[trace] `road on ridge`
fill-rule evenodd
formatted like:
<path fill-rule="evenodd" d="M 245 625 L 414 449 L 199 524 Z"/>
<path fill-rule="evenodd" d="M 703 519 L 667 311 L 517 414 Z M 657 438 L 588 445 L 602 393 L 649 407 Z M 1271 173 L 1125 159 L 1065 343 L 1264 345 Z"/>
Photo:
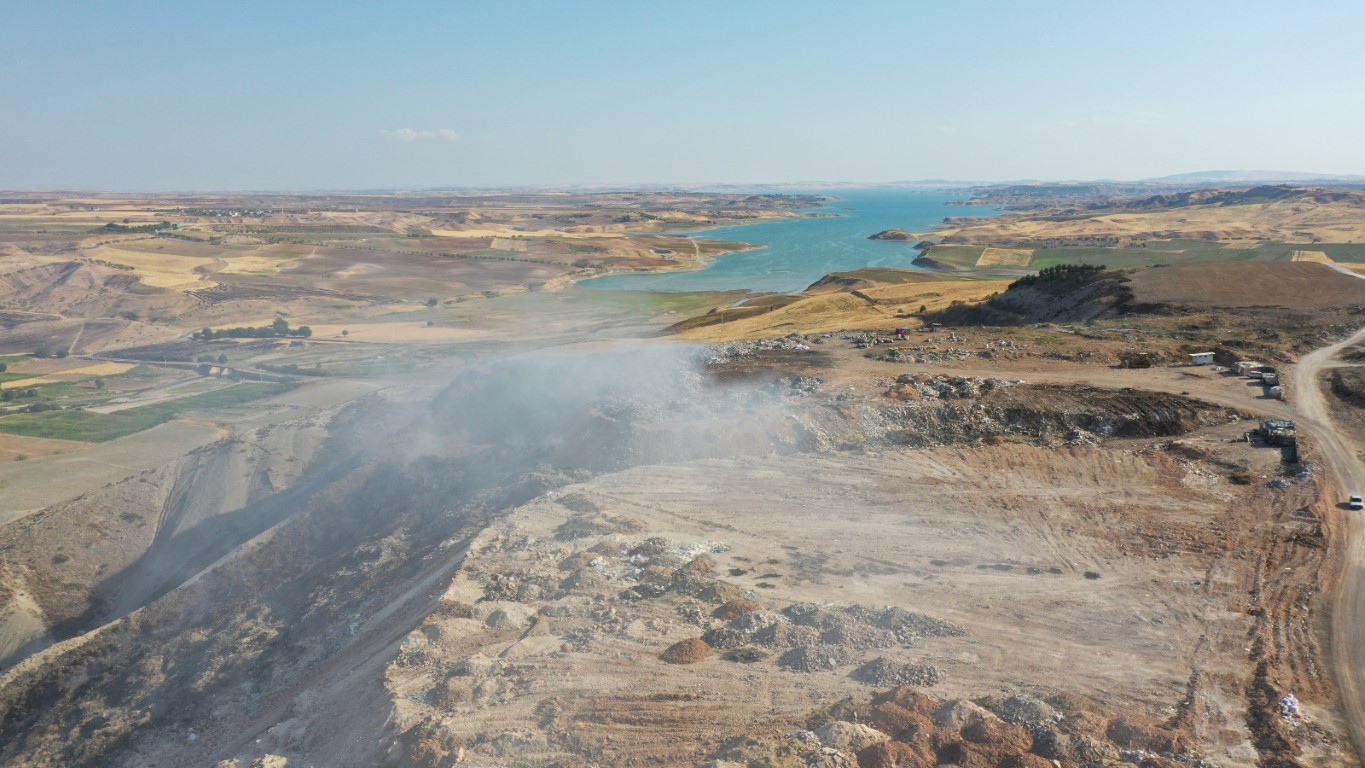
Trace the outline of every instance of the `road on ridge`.
<path fill-rule="evenodd" d="M 1362 684 L 1365 680 L 1365 582 L 1365 540 L 1357 513 L 1346 516 L 1345 528 L 1347 543 L 1342 555 L 1330 630 L 1330 661 L 1336 677 L 1348 726 L 1358 755 L 1365 757 L 1365 700 L 1362 696 Z M 1324 501 L 1344 500 L 1345 494 L 1365 491 L 1365 467 L 1354 447 L 1333 427 L 1319 377 L 1343 348 L 1365 341 L 1365 327 L 1343 341 L 1318 349 L 1300 359 L 1292 371 L 1294 403 L 1300 429 L 1311 434 L 1316 454 L 1325 467 L 1327 487 L 1322 490 Z"/>

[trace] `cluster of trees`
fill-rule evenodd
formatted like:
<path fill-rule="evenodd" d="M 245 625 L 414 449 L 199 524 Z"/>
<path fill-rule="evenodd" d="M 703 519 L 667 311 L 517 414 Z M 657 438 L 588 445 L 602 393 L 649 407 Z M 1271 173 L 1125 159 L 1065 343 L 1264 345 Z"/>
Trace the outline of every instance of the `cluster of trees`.
<path fill-rule="evenodd" d="M 160 229 L 169 229 L 174 225 L 169 221 L 163 221 L 158 224 L 135 225 L 129 226 L 130 219 L 124 219 L 124 224 L 112 222 L 107 223 L 104 227 L 105 230 L 124 232 L 155 232 Z"/>
<path fill-rule="evenodd" d="M 228 361 L 226 354 L 221 354 L 216 357 L 209 355 L 201 355 L 196 358 L 196 371 L 198 375 L 205 376 L 211 375 L 213 371 L 213 367 L 215 363 L 220 366 L 226 365 Z"/>
<path fill-rule="evenodd" d="M 290 337 L 309 338 L 312 333 L 311 328 L 307 326 L 301 326 L 297 328 L 290 328 L 288 321 L 282 318 L 277 318 L 270 326 L 229 328 L 217 331 L 206 327 L 195 333 L 194 338 L 201 340 L 210 340 L 222 338 L 263 338 Z"/>
<path fill-rule="evenodd" d="M 1057 285 L 1076 286 L 1083 285 L 1088 282 L 1106 269 L 1105 265 L 1065 264 L 1058 264 L 1041 269 L 1037 274 L 1021 277 L 1011 283 L 1009 289 L 1024 287 L 1034 285 Z"/>
<path fill-rule="evenodd" d="M 17 398 L 30 398 L 37 397 L 37 390 L 32 387 L 21 389 L 6 389 L 0 392 L 0 401 L 11 402 Z"/>
<path fill-rule="evenodd" d="M 36 358 L 64 358 L 68 356 L 68 349 L 54 349 L 47 345 L 41 345 L 33 353 Z"/>

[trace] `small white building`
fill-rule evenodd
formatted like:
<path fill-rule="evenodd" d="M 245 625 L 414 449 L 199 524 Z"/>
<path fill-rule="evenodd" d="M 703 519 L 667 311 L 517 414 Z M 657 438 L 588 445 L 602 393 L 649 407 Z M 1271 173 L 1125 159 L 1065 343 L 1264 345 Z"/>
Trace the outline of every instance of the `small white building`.
<path fill-rule="evenodd" d="M 1201 352 L 1199 353 L 1193 353 L 1188 355 L 1189 359 L 1191 365 L 1208 365 L 1214 362 L 1215 353 L 1211 352 Z"/>

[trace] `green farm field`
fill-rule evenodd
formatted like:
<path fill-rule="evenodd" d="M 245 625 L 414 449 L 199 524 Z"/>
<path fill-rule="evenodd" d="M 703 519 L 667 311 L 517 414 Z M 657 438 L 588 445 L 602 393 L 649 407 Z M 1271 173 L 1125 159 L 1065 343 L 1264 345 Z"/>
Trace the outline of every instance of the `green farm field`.
<path fill-rule="evenodd" d="M 145 430 L 170 420 L 185 412 L 241 405 L 286 391 L 293 385 L 272 385 L 243 383 L 197 396 L 105 414 L 100 414 L 78 409 L 68 409 L 29 414 L 18 414 L 0 418 L 0 432 L 25 436 L 91 442 L 104 442 Z"/>

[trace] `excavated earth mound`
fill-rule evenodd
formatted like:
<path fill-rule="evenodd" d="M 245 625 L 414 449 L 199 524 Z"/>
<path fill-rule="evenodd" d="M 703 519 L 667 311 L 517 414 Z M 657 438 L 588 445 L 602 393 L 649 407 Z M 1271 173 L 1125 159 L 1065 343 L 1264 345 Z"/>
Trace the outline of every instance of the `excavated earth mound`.
<path fill-rule="evenodd" d="M 717 760 L 743 756 L 749 765 L 855 765 L 859 768 L 896 768 L 953 765 L 986 768 L 1046 768 L 1057 765 L 1135 765 L 1148 768 L 1199 765 L 1199 757 L 1181 749 L 1182 735 L 1175 729 L 1153 725 L 1137 729 L 1125 719 L 1093 703 L 1067 696 L 1052 722 L 1030 728 L 1003 720 L 1002 715 L 1036 714 L 1053 709 L 1047 703 L 1029 696 L 1014 696 L 989 708 L 964 700 L 943 700 L 910 687 L 896 687 L 863 699 L 847 700 L 813 716 L 808 730 L 780 736 L 756 735 L 724 746 L 714 755 Z M 1143 734 L 1140 747 L 1131 734 L 1139 729 Z M 1093 731 L 1096 725 L 1108 725 L 1108 733 Z"/>
<path fill-rule="evenodd" d="M 715 651 L 706 641 L 700 638 L 692 638 L 674 644 L 660 654 L 660 659 L 671 664 L 693 664 L 715 655 Z"/>

